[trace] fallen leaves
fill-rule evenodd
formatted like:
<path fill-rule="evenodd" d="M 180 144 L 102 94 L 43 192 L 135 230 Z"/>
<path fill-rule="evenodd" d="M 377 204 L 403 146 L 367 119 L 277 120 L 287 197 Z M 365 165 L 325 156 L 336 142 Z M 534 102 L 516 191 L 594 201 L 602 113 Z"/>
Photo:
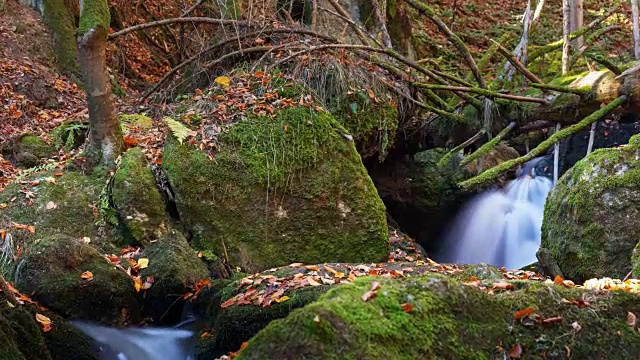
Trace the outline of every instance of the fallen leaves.
<path fill-rule="evenodd" d="M 628 312 L 627 314 L 626 321 L 629 326 L 633 329 L 635 330 L 637 327 L 637 318 L 635 314 L 631 312 Z"/>
<path fill-rule="evenodd" d="M 89 271 L 85 271 L 79 276 L 83 279 L 89 281 L 93 280 L 93 273 Z"/>
<path fill-rule="evenodd" d="M 375 298 L 380 287 L 380 283 L 376 281 L 373 281 L 370 288 L 366 293 L 361 296 L 361 300 L 365 302 L 369 301 L 371 299 Z"/>
<path fill-rule="evenodd" d="M 52 320 L 48 317 L 39 313 L 36 313 L 35 317 L 36 321 L 40 323 L 44 332 L 49 332 L 52 328 Z"/>
<path fill-rule="evenodd" d="M 148 267 L 149 265 L 149 259 L 147 258 L 139 258 L 137 262 L 137 268 L 139 269 L 143 269 Z"/>
<path fill-rule="evenodd" d="M 509 357 L 513 359 L 520 359 L 523 351 L 521 345 L 518 343 L 517 343 L 509 350 L 508 355 Z"/>
<path fill-rule="evenodd" d="M 613 291 L 618 290 L 633 293 L 640 293 L 640 279 L 630 279 L 623 281 L 618 279 L 604 278 L 600 279 L 589 279 L 584 283 L 583 287 L 587 289 L 602 290 L 608 290 Z"/>
<path fill-rule="evenodd" d="M 400 305 L 403 311 L 403 312 L 407 313 L 411 313 L 413 310 L 413 305 L 410 303 L 403 303 Z"/>
<path fill-rule="evenodd" d="M 534 313 L 535 311 L 533 308 L 529 307 L 524 309 L 519 310 L 514 313 L 514 319 L 519 320 L 517 319 L 521 319 Z"/>

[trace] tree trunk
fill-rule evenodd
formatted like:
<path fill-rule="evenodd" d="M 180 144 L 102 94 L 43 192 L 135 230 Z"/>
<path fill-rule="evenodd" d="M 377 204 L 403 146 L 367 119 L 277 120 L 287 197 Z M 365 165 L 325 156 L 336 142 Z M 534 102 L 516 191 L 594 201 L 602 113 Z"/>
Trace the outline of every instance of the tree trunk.
<path fill-rule="evenodd" d="M 86 155 L 92 165 L 102 165 L 112 169 L 115 165 L 115 161 L 124 149 L 123 135 L 116 114 L 110 82 L 108 77 L 106 61 L 107 30 L 109 25 L 109 12 L 107 0 L 86 0 L 81 2 L 82 11 L 77 41 L 80 66 L 82 70 L 85 91 L 87 95 L 90 123 L 90 142 L 86 151 Z"/>
<path fill-rule="evenodd" d="M 633 23 L 634 45 L 634 51 L 636 60 L 640 60 L 640 40 L 639 19 L 638 0 L 631 0 L 632 9 Z"/>
<path fill-rule="evenodd" d="M 583 0 L 570 0 L 570 12 L 571 16 L 570 23 L 570 32 L 574 32 L 583 26 L 584 17 L 583 12 Z M 584 41 L 584 37 L 581 36 L 573 41 L 572 46 L 577 49 L 583 45 Z"/>
<path fill-rule="evenodd" d="M 562 4 L 563 18 L 563 36 L 564 44 L 563 42 L 562 63 L 562 75 L 566 75 L 569 69 L 568 68 L 569 59 L 570 51 L 570 9 L 569 0 L 563 0 Z"/>

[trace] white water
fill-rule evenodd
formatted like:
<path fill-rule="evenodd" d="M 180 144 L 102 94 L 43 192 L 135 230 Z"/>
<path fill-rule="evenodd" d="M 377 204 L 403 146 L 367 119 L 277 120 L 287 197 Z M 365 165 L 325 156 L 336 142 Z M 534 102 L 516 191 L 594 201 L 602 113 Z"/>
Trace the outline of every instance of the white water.
<path fill-rule="evenodd" d="M 552 181 L 544 176 L 537 176 L 535 168 L 540 159 L 531 160 L 516 172 L 519 177 L 509 183 L 504 189 L 487 191 L 470 202 L 456 220 L 453 227 L 445 240 L 449 247 L 444 256 L 443 261 L 468 264 L 485 263 L 510 269 L 520 268 L 536 261 L 535 254 L 540 245 L 542 220 L 544 211 L 544 202 L 553 185 Z"/>
<path fill-rule="evenodd" d="M 72 321 L 72 323 L 95 341 L 99 350 L 100 360 L 189 360 L 194 358 L 192 345 L 193 331 L 176 328 L 115 328 L 82 321 Z"/>

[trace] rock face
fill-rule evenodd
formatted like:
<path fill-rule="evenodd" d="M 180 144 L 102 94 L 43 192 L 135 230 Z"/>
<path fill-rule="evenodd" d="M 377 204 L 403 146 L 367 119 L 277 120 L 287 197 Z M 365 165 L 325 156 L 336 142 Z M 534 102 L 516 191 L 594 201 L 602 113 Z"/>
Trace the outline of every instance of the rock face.
<path fill-rule="evenodd" d="M 0 148 L 0 152 L 8 159 L 13 160 L 19 167 L 28 168 L 38 165 L 42 159 L 46 159 L 53 155 L 56 150 L 37 136 L 29 135 L 23 135 L 5 142 Z"/>
<path fill-rule="evenodd" d="M 618 148 L 599 149 L 580 161 L 561 178 L 549 195 L 546 202 L 542 233 L 541 255 L 539 259 L 543 267 L 553 268 L 557 265 L 564 276 L 579 282 L 594 277 L 604 277 L 623 278 L 631 269 L 631 254 L 640 237 L 640 136 L 633 136 L 626 146 Z M 548 264 L 554 260 L 556 264 Z"/>
<path fill-rule="evenodd" d="M 163 200 L 157 188 L 154 175 L 147 165 L 146 157 L 138 147 L 129 150 L 122 156 L 121 163 L 115 174 L 113 181 L 112 196 L 114 204 L 124 224 L 127 228 L 127 232 L 131 239 L 131 243 L 135 245 L 146 245 L 161 238 L 168 230 L 167 218 Z"/>
<path fill-rule="evenodd" d="M 247 271 L 256 271 L 294 262 L 317 263 L 326 261 L 359 262 L 381 261 L 388 256 L 389 246 L 384 206 L 352 142 L 347 138 L 345 130 L 328 114 L 307 106 L 295 106 L 279 109 L 270 117 L 251 114 L 245 119 L 233 124 L 216 136 L 216 153 L 210 155 L 190 145 L 180 144 L 173 138 L 168 139 L 164 153 L 163 164 L 173 189 L 181 219 L 193 236 L 190 240 L 195 247 L 212 253 Z"/>
<path fill-rule="evenodd" d="M 140 319 L 140 312 L 137 298 L 132 279 L 123 271 L 117 269 L 111 264 L 92 246 L 66 236 L 52 236 L 42 238 L 28 246 L 17 267 L 15 278 L 17 287 L 30 294 L 44 305 L 64 315 L 109 323 L 129 323 Z M 92 273 L 92 279 L 84 278 L 80 275 L 88 271 Z"/>
<path fill-rule="evenodd" d="M 562 359 L 569 350 L 574 358 L 588 358 L 627 359 L 640 357 L 640 334 L 626 323 L 627 313 L 640 311 L 639 296 L 625 293 L 605 293 L 528 281 L 514 282 L 515 290 L 492 295 L 478 288 L 436 275 L 427 275 L 419 277 L 392 279 L 361 278 L 348 286 L 337 287 L 322 295 L 319 300 L 289 314 L 285 319 L 273 321 L 253 338 L 239 354 L 238 359 L 480 359 L 514 357 L 537 359 L 553 357 Z M 514 313 L 530 306 L 533 314 L 514 320 Z M 374 282 L 378 283 L 377 295 L 362 301 Z M 589 308 L 582 308 L 570 302 L 589 298 Z M 538 323 L 536 319 L 548 319 L 548 324 Z M 558 301 L 565 298 L 569 304 Z"/>

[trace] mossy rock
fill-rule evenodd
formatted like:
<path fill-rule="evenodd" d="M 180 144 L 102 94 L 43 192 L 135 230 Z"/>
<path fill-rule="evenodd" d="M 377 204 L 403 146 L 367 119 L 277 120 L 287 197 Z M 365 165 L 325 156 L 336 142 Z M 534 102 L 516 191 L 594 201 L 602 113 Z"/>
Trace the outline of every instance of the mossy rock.
<path fill-rule="evenodd" d="M 55 152 L 54 147 L 46 143 L 44 140 L 37 136 L 33 135 L 21 135 L 5 142 L 0 149 L 0 151 L 6 158 L 15 162 L 17 166 L 24 168 L 30 168 L 39 164 L 42 160 L 50 158 Z"/>
<path fill-rule="evenodd" d="M 148 166 L 147 159 L 139 148 L 132 148 L 122 155 L 121 162 L 114 176 L 112 191 L 112 199 L 120 217 L 126 228 L 126 234 L 133 245 L 146 245 L 161 238 L 168 229 L 168 218 L 165 212 L 165 206 L 161 195 L 156 186 L 156 181 L 154 175 Z"/>
<path fill-rule="evenodd" d="M 97 355 L 89 338 L 67 323 L 59 316 L 49 311 L 38 309 L 33 304 L 16 304 L 8 298 L 6 294 L 1 294 L 0 299 L 0 358 L 8 360 L 61 360 L 68 359 L 71 353 L 74 359 L 83 360 L 98 360 Z M 52 322 L 51 330 L 44 332 L 42 326 L 37 322 L 35 317 L 38 313 L 48 317 Z"/>
<path fill-rule="evenodd" d="M 292 107 L 278 109 L 273 117 L 248 115 L 246 119 L 229 126 L 227 130 L 217 136 L 217 151 L 213 156 L 185 144 L 181 145 L 172 137 L 168 138 L 164 151 L 163 164 L 175 194 L 177 206 L 182 221 L 193 235 L 192 246 L 202 250 L 210 250 L 214 254 L 245 270 L 256 271 L 295 262 L 316 263 L 328 261 L 355 262 L 376 262 L 386 258 L 389 250 L 384 206 L 352 142 L 342 136 L 346 131 L 327 113 L 296 105 Z"/>
<path fill-rule="evenodd" d="M 504 275 L 500 270 L 493 266 L 485 263 L 481 263 L 479 264 L 471 265 L 465 269 L 462 273 L 456 275 L 456 278 L 462 281 L 470 281 L 474 279 L 479 280 L 491 280 L 496 281 L 504 279 Z"/>
<path fill-rule="evenodd" d="M 398 126 L 399 116 L 396 103 L 390 99 L 380 99 L 374 96 L 373 99 L 368 92 L 361 90 L 348 93 L 344 98 L 339 101 L 335 110 L 332 110 L 332 115 L 346 128 L 356 141 L 358 151 L 363 158 L 367 158 L 377 153 L 380 160 L 384 159 L 388 151 L 394 144 Z"/>
<path fill-rule="evenodd" d="M 313 303 L 292 312 L 284 319 L 274 321 L 256 335 L 238 355 L 238 359 L 486 359 L 507 358 L 511 349 L 517 346 L 521 347 L 523 358 L 532 359 L 562 358 L 599 359 L 627 359 L 640 357 L 640 334 L 626 322 L 628 312 L 637 313 L 640 309 L 640 297 L 629 293 L 590 291 L 530 281 L 513 282 L 514 290 L 491 295 L 486 291 L 435 274 L 418 277 L 396 279 L 360 278 L 352 285 L 333 288 Z M 532 307 L 536 315 L 519 319 L 513 319 L 515 311 Z M 378 295 L 364 302 L 361 297 L 370 290 L 374 281 L 379 283 Z M 589 298 L 590 307 L 582 308 L 569 302 Z M 562 316 L 546 325 L 535 321 L 537 314 L 542 320 Z M 558 299 L 567 299 L 568 304 Z"/>
<path fill-rule="evenodd" d="M 36 238 L 59 234 L 63 234 L 78 239 L 86 237 L 91 239 L 92 244 L 100 246 L 104 251 L 114 251 L 112 243 L 120 242 L 116 229 L 108 224 L 102 224 L 101 220 L 99 199 L 105 188 L 108 177 L 106 173 L 96 172 L 91 175 L 85 175 L 81 173 L 72 171 L 66 171 L 60 176 L 55 176 L 59 170 L 34 173 L 22 179 L 23 183 L 13 182 L 0 194 L 0 203 L 8 203 L 7 207 L 0 210 L 0 226 L 4 228 L 11 228 L 11 222 L 35 226 L 36 234 L 31 234 L 27 231 L 12 231 L 14 239 L 21 242 L 28 242 Z"/>
<path fill-rule="evenodd" d="M 577 282 L 596 277 L 604 277 L 623 278 L 632 268 L 632 253 L 640 238 L 640 136 L 633 136 L 627 146 L 619 148 L 598 149 L 580 161 L 561 177 L 548 196 L 545 206 L 541 247 L 549 256 L 539 259 L 543 268 L 552 268 L 546 262 L 553 258 L 564 276 Z"/>
<path fill-rule="evenodd" d="M 61 235 L 40 238 L 27 246 L 23 255 L 18 259 L 15 280 L 17 288 L 29 294 L 39 302 L 63 315 L 115 324 L 124 324 L 140 320 L 140 311 L 137 297 L 132 280 L 124 271 L 117 269 L 110 263 L 92 246 L 67 236 Z M 80 275 L 87 271 L 93 274 L 93 280 L 84 279 Z"/>
<path fill-rule="evenodd" d="M 197 253 L 189 245 L 183 235 L 173 229 L 166 232 L 163 238 L 148 245 L 145 249 L 142 256 L 149 259 L 149 266 L 141 271 L 140 275 L 144 279 L 148 276 L 153 276 L 155 283 L 146 291 L 145 300 L 145 314 L 151 317 L 157 323 L 175 323 L 180 320 L 183 303 L 182 298 L 197 281 L 210 279 L 207 268 L 201 259 L 197 257 Z"/>

